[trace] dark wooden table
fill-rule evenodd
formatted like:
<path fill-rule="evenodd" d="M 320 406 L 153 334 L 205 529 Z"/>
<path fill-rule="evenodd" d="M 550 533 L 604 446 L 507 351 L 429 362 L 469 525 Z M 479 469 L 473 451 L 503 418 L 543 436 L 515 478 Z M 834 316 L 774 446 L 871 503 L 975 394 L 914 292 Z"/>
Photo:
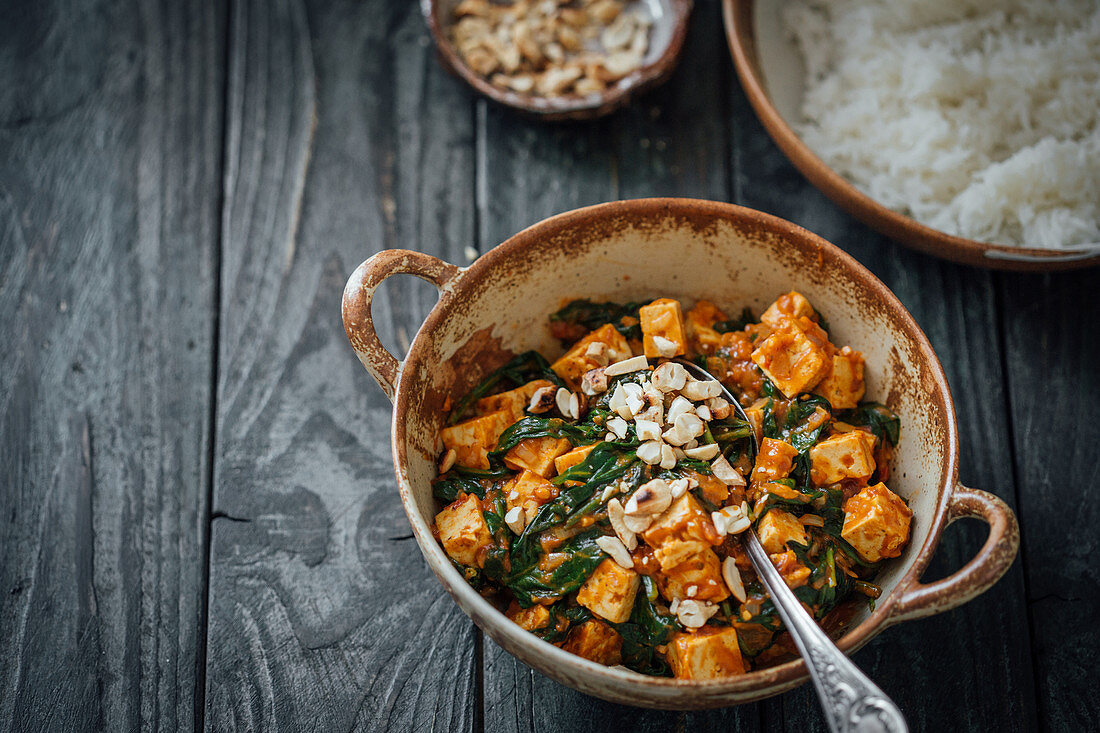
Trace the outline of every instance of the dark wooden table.
<path fill-rule="evenodd" d="M 946 368 L 959 408 L 963 482 L 996 492 L 1017 510 L 1024 534 L 1020 560 L 993 590 L 957 611 L 890 629 L 855 658 L 897 700 L 916 730 L 1088 730 L 1098 720 L 1100 502 L 1095 499 L 1100 387 L 1100 273 L 1008 275 L 960 267 L 902 249 L 836 209 L 796 172 L 760 127 L 732 73 L 716 1 L 700 0 L 683 62 L 671 82 L 613 117 L 589 124 L 545 126 L 491 106 L 439 69 L 416 4 L 410 0 L 213 0 L 209 2 L 16 0 L 0 9 L 0 676 L 0 726 L 15 730 L 620 730 L 824 730 L 813 692 L 806 687 L 759 704 L 705 713 L 653 712 L 603 703 L 560 686 L 520 665 L 482 636 L 431 577 L 411 536 L 394 487 L 388 444 L 389 403 L 351 354 L 339 320 L 339 293 L 353 266 L 383 247 L 418 248 L 460 264 L 547 215 L 595 202 L 653 195 L 683 195 L 738 202 L 799 222 L 857 256 L 893 289 L 927 332 Z M 434 300 L 432 287 L 402 278 L 376 300 L 375 317 L 394 350 L 405 346 Z M 930 576 L 942 577 L 971 556 L 985 536 L 978 524 L 949 528 Z"/>

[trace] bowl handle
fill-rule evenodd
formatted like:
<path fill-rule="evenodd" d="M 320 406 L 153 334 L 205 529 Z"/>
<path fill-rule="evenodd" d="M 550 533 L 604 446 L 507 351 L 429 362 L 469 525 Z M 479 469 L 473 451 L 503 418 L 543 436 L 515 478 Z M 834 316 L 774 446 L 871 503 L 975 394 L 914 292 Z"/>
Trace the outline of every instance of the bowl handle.
<path fill-rule="evenodd" d="M 998 581 L 1013 563 L 1019 546 L 1019 527 L 1014 513 L 1001 499 L 990 493 L 957 484 L 952 494 L 947 515 L 948 524 L 962 518 L 972 517 L 981 519 L 989 524 L 989 535 L 977 555 L 959 570 L 947 577 L 929 584 L 914 583 L 903 591 L 891 614 L 890 623 L 933 615 L 959 606 L 986 591 Z"/>
<path fill-rule="evenodd" d="M 371 309 L 373 295 L 382 282 L 392 275 L 408 274 L 433 283 L 442 293 L 461 271 L 459 267 L 427 254 L 410 250 L 390 249 L 379 252 L 362 263 L 351 275 L 345 287 L 342 300 L 342 315 L 345 332 L 359 359 L 392 402 L 393 401 L 402 363 L 387 351 L 379 339 L 374 324 Z"/>

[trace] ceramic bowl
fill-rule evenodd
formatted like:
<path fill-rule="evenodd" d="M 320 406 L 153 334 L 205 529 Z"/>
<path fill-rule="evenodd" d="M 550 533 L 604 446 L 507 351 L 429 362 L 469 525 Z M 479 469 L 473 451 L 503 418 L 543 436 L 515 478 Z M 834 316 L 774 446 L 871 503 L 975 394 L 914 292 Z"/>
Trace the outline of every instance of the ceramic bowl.
<path fill-rule="evenodd" d="M 881 233 L 917 250 L 957 262 L 992 269 L 1031 271 L 1076 269 L 1100 264 L 1100 255 L 1095 247 L 1061 251 L 991 244 L 951 235 L 929 227 L 890 209 L 866 195 L 815 155 L 792 128 L 790 123 L 800 119 L 804 89 L 804 67 L 800 50 L 783 29 L 781 14 L 785 1 L 723 0 L 725 27 L 735 66 L 747 96 L 761 122 L 778 146 L 806 178 L 842 208 Z"/>
<path fill-rule="evenodd" d="M 694 0 L 641 0 L 653 22 L 649 47 L 641 67 L 598 94 L 579 96 L 545 97 L 521 94 L 495 86 L 468 66 L 452 45 L 448 32 L 453 19 L 453 10 L 460 0 L 421 0 L 421 7 L 438 50 L 441 63 L 480 93 L 498 103 L 544 120 L 577 120 L 592 119 L 606 115 L 626 105 L 634 96 L 665 81 L 674 70 L 682 49 Z"/>
<path fill-rule="evenodd" d="M 432 535 L 431 525 L 438 508 L 431 491 L 447 399 L 461 396 L 515 352 L 536 348 L 553 359 L 562 350 L 547 328 L 547 316 L 573 297 L 637 301 L 660 296 L 693 301 L 706 298 L 734 312 L 747 305 L 758 312 L 778 295 L 793 289 L 802 292 L 827 318 L 835 340 L 864 352 L 869 398 L 885 403 L 901 415 L 902 437 L 889 484 L 913 507 L 912 539 L 903 556 L 888 563 L 877 579 L 884 592 L 873 612 L 863 611 L 837 644 L 849 654 L 892 624 L 957 607 L 990 587 L 1012 563 L 1018 546 L 1018 528 L 1012 511 L 995 496 L 957 484 L 959 450 L 954 408 L 945 376 L 928 340 L 895 296 L 854 259 L 814 234 L 776 217 L 728 204 L 684 199 L 649 199 L 602 204 L 554 216 L 520 232 L 464 269 L 413 250 L 387 250 L 374 255 L 352 273 L 342 299 L 346 334 L 361 361 L 393 402 L 392 447 L 398 489 L 415 537 L 430 568 L 461 608 L 500 646 L 543 674 L 585 693 L 625 704 L 678 709 L 724 706 L 755 700 L 795 687 L 807 678 L 800 659 L 723 680 L 695 681 L 651 677 L 602 666 L 558 649 L 513 624 L 463 580 Z M 399 274 L 414 275 L 438 286 L 439 300 L 416 335 L 403 363 L 384 350 L 371 320 L 371 298 L 384 279 Z M 946 525 L 961 517 L 978 517 L 990 525 L 989 537 L 977 555 L 954 575 L 926 585 L 919 582 Z"/>

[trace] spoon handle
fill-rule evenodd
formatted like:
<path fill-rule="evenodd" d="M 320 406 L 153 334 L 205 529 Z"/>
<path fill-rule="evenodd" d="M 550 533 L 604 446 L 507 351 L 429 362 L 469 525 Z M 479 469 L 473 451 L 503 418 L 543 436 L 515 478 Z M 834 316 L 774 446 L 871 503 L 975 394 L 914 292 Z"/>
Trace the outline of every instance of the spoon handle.
<path fill-rule="evenodd" d="M 836 733 L 869 733 L 880 731 L 887 733 L 907 733 L 907 726 L 899 708 L 863 672 L 840 651 L 806 611 L 768 557 L 754 531 L 750 529 L 743 534 L 748 553 L 758 574 L 761 575 L 782 620 L 805 660 L 821 702 L 830 730 Z"/>

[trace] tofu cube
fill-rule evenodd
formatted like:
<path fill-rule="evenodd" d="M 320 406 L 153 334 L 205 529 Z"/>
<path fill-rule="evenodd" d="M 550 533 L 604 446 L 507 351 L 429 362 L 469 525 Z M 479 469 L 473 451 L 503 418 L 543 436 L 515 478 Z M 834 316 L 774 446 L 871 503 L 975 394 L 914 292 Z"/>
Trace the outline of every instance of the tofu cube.
<path fill-rule="evenodd" d="M 845 518 L 841 535 L 867 562 L 876 562 L 885 558 L 898 557 L 908 540 L 912 513 L 904 501 L 881 483 L 866 487 L 844 504 Z"/>
<path fill-rule="evenodd" d="M 495 446 L 500 436 L 513 422 L 506 412 L 501 411 L 473 418 L 443 429 L 441 433 L 441 439 L 446 449 L 455 450 L 457 464 L 469 468 L 489 469 L 488 454 Z"/>
<path fill-rule="evenodd" d="M 873 454 L 875 439 L 873 435 L 860 429 L 831 436 L 810 449 L 811 467 L 811 479 L 815 485 L 820 486 L 836 483 L 845 479 L 866 480 L 873 474 L 876 466 Z"/>
<path fill-rule="evenodd" d="M 695 480 L 698 484 L 698 490 L 704 499 L 717 506 L 724 506 L 730 495 L 730 490 L 728 486 L 712 474 L 704 474 L 693 471 L 689 471 L 686 476 Z"/>
<path fill-rule="evenodd" d="M 686 354 L 687 344 L 684 321 L 679 301 L 662 297 L 639 309 L 641 330 L 643 334 L 643 349 L 646 357 L 651 359 L 664 356 L 654 343 L 654 337 L 661 337 L 675 344 L 675 355 Z"/>
<path fill-rule="evenodd" d="M 608 348 L 607 357 L 612 363 L 630 357 L 632 352 L 625 338 L 612 324 L 605 324 L 578 341 L 561 357 L 551 365 L 552 370 L 561 377 L 572 391 L 579 391 L 583 375 L 592 369 L 605 365 L 606 361 L 598 361 L 587 355 L 588 347 L 595 342 L 605 343 Z"/>
<path fill-rule="evenodd" d="M 730 595 L 722 578 L 720 560 L 711 547 L 722 541 L 708 515 L 691 492 L 685 492 L 643 532 L 643 539 L 652 549 L 663 571 L 656 578 L 659 591 L 668 601 L 692 597 L 703 600 L 722 601 Z M 695 586 L 694 595 L 688 596 L 689 586 Z"/>
<path fill-rule="evenodd" d="M 732 627 L 721 627 L 708 625 L 694 632 L 682 632 L 674 634 L 668 645 L 666 655 L 675 677 L 681 679 L 703 680 L 716 679 L 743 674 L 747 671 L 742 657 L 736 629 Z"/>
<path fill-rule="evenodd" d="M 504 488 L 506 503 L 509 510 L 517 506 L 521 507 L 525 512 L 536 511 L 541 506 L 555 498 L 559 493 L 558 488 L 545 478 L 529 470 L 524 470 L 517 476 L 509 481 Z"/>
<path fill-rule="evenodd" d="M 831 367 L 825 348 L 809 338 L 800 327 L 787 319 L 752 352 L 751 359 L 787 398 L 792 398 L 815 387 L 826 375 Z"/>
<path fill-rule="evenodd" d="M 508 416 L 511 424 L 525 417 L 525 411 L 535 391 L 543 387 L 554 387 L 553 383 L 548 380 L 539 379 L 531 381 L 518 388 L 482 398 L 475 403 L 475 408 L 478 414 L 485 414 L 504 411 Z"/>
<path fill-rule="evenodd" d="M 611 559 L 605 559 L 577 592 L 577 602 L 590 610 L 593 614 L 613 623 L 623 623 L 629 619 L 640 583 L 640 577 L 637 572 L 623 568 Z"/>
<path fill-rule="evenodd" d="M 563 473 L 570 468 L 582 462 L 588 455 L 599 443 L 595 443 L 590 445 L 579 447 L 561 455 L 554 459 L 555 470 L 558 475 Z"/>
<path fill-rule="evenodd" d="M 685 319 L 690 341 L 697 353 L 711 354 L 720 347 L 722 339 L 720 333 L 713 328 L 716 323 L 727 320 L 727 316 L 712 303 L 702 299 L 686 314 Z"/>
<path fill-rule="evenodd" d="M 787 542 L 793 540 L 803 545 L 808 544 L 808 538 L 804 527 L 797 517 L 786 511 L 773 508 L 758 522 L 757 529 L 759 539 L 766 552 L 771 555 L 780 554 L 787 551 Z"/>
<path fill-rule="evenodd" d="M 657 517 L 643 533 L 643 540 L 652 547 L 656 548 L 669 539 L 702 541 L 711 544 L 718 544 L 721 540 L 714 528 L 709 516 L 691 492 L 686 492 L 674 501 L 667 510 Z"/>
<path fill-rule="evenodd" d="M 828 334 L 823 330 L 817 322 L 805 317 L 790 320 L 804 334 L 811 343 L 824 351 L 825 355 L 826 361 L 831 364 L 831 358 L 836 353 L 837 349 L 829 340 Z"/>
<path fill-rule="evenodd" d="M 806 584 L 811 574 L 811 570 L 800 562 L 792 550 L 788 550 L 782 553 L 771 555 L 770 559 L 789 587 L 793 589 Z"/>
<path fill-rule="evenodd" d="M 483 516 L 481 503 L 477 496 L 470 494 L 461 496 L 436 515 L 435 522 L 442 546 L 451 558 L 462 565 L 482 567 L 484 554 L 480 551 L 492 544 L 492 537 Z"/>
<path fill-rule="evenodd" d="M 814 389 L 814 393 L 825 397 L 835 410 L 856 408 L 865 394 L 864 373 L 864 359 L 861 353 L 846 346 L 832 356 L 830 372 Z"/>
<path fill-rule="evenodd" d="M 689 546 L 676 548 L 672 552 L 689 549 L 695 552 L 688 560 L 661 572 L 655 576 L 660 594 L 668 601 L 691 598 L 719 603 L 729 597 L 730 593 L 722 577 L 721 570 L 721 562 L 712 548 L 705 543 L 670 540 L 669 542 Z"/>
<path fill-rule="evenodd" d="M 709 550 L 711 546 L 705 542 L 697 540 L 682 540 L 674 538 L 669 538 L 653 549 L 653 553 L 663 571 L 670 572 L 680 566 L 693 560 L 702 555 L 705 550 Z"/>
<path fill-rule="evenodd" d="M 612 627 L 601 621 L 594 619 L 590 619 L 570 630 L 566 638 L 560 645 L 562 649 L 600 664 L 611 666 L 618 664 L 622 661 L 621 655 L 622 637 Z"/>
<path fill-rule="evenodd" d="M 777 330 L 785 319 L 812 318 L 815 312 L 812 306 L 804 296 L 794 290 L 781 296 L 766 309 L 760 317 L 760 321 Z"/>
<path fill-rule="evenodd" d="M 573 445 L 567 440 L 548 436 L 540 438 L 532 438 L 521 441 L 504 455 L 504 462 L 506 466 L 515 470 L 526 469 L 544 478 L 548 478 L 554 475 L 555 467 L 554 462 L 556 458 L 570 451 Z"/>
<path fill-rule="evenodd" d="M 760 442 L 760 446 L 754 467 L 750 475 L 751 482 L 754 487 L 789 476 L 793 466 L 793 460 L 798 456 L 798 451 L 790 444 L 781 440 L 769 438 L 765 438 Z"/>
<path fill-rule="evenodd" d="M 525 609 L 519 606 L 514 600 L 506 611 L 506 616 L 515 623 L 525 630 L 532 631 L 547 627 L 551 620 L 549 611 L 545 606 L 537 604 Z"/>

